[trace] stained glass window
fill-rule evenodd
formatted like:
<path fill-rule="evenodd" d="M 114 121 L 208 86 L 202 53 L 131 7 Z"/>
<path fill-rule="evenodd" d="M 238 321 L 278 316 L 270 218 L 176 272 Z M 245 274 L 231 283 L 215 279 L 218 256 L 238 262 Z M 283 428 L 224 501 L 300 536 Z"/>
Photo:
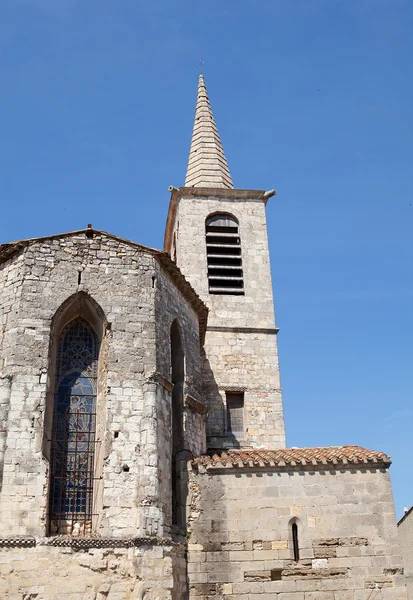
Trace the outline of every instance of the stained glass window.
<path fill-rule="evenodd" d="M 62 331 L 58 344 L 51 455 L 50 528 L 52 533 L 75 533 L 82 534 L 91 532 L 96 424 L 97 363 L 98 359 L 98 342 L 96 334 L 87 322 L 79 317 L 69 323 Z"/>

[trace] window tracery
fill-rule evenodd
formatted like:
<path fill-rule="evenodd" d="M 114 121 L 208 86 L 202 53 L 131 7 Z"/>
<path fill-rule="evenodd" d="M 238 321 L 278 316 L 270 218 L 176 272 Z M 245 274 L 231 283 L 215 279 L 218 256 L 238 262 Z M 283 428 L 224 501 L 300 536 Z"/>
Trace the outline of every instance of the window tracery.
<path fill-rule="evenodd" d="M 96 407 L 98 360 L 98 339 L 90 325 L 83 318 L 79 317 L 71 321 L 63 330 L 58 341 L 54 407 L 51 447 L 50 523 L 50 533 L 90 534 L 93 508 L 94 463 L 96 436 Z"/>

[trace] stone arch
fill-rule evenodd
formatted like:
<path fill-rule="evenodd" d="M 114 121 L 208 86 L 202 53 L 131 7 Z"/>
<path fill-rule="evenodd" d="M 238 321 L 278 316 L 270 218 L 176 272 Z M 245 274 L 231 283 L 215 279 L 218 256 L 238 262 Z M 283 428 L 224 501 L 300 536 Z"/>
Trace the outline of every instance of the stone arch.
<path fill-rule="evenodd" d="M 100 343 L 102 341 L 107 323 L 104 311 L 96 301 L 90 295 L 83 291 L 79 291 L 66 299 L 56 311 L 52 319 L 51 330 L 52 335 L 62 330 L 64 326 L 77 316 L 81 316 L 91 324 L 97 335 Z"/>
<path fill-rule="evenodd" d="M 297 517 L 294 517 L 289 520 L 288 527 L 288 537 L 289 547 L 291 550 L 291 559 L 298 563 L 301 557 L 302 559 L 302 552 L 305 547 L 304 541 L 305 535 L 303 524 L 301 520 Z"/>
<path fill-rule="evenodd" d="M 43 454 L 48 462 L 49 472 L 47 534 L 72 534 L 83 535 L 97 530 L 101 518 L 103 489 L 102 478 L 104 446 L 104 434 L 106 423 L 105 391 L 106 369 L 106 335 L 107 321 L 103 310 L 93 298 L 84 292 L 78 292 L 67 299 L 57 310 L 52 319 L 51 325 L 49 351 L 49 362 L 43 440 Z M 71 437 L 81 438 L 85 446 L 84 455 L 76 458 L 75 464 L 83 464 L 87 455 L 89 461 L 87 469 L 82 467 L 83 471 L 88 473 L 84 486 L 88 493 L 77 492 L 77 509 L 71 500 L 56 502 L 56 463 L 69 465 L 72 455 L 70 441 Z M 67 363 L 68 379 L 62 382 L 62 344 L 68 344 L 68 340 L 77 336 L 83 335 L 85 349 L 80 349 L 81 339 L 77 340 L 83 359 L 71 368 Z M 58 503 L 60 507 L 71 505 L 72 518 L 56 519 L 56 507 Z M 82 524 L 80 515 L 82 506 L 88 507 Z M 85 397 L 81 389 L 83 382 L 89 386 Z M 87 402 L 88 409 L 79 407 L 84 398 Z M 60 484 L 67 483 L 68 472 L 67 470 Z M 67 399 L 67 408 L 62 405 L 62 397 Z M 94 360 L 93 369 L 87 367 L 87 363 Z M 91 352 L 90 357 L 86 357 L 86 345 Z M 67 497 L 76 493 L 67 491 Z M 58 423 L 66 423 L 63 429 Z M 67 437 L 63 444 L 62 435 Z M 82 447 L 77 441 L 76 448 Z M 91 412 L 89 418 L 85 411 Z M 64 417 L 61 411 L 66 411 Z M 75 398 L 77 403 L 74 409 Z"/>
<path fill-rule="evenodd" d="M 205 224 L 206 227 L 213 226 L 221 227 L 225 226 L 228 227 L 239 226 L 239 221 L 237 217 L 230 213 L 217 211 L 210 214 L 206 217 Z"/>

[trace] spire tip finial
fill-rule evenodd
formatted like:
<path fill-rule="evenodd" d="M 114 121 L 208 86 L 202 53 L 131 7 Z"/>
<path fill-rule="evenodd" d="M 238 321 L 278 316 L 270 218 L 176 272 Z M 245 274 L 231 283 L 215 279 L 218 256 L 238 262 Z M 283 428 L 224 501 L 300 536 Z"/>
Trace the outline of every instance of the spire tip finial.
<path fill-rule="evenodd" d="M 204 74 L 203 73 L 203 65 L 205 64 L 204 61 L 200 60 L 199 63 L 200 75 Z"/>

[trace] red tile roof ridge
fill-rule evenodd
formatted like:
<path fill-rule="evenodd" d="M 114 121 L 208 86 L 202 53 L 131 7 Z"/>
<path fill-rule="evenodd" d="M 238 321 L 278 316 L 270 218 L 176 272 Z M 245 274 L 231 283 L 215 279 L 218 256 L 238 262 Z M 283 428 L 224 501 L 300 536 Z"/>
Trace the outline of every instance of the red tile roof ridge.
<path fill-rule="evenodd" d="M 192 464 L 209 468 L 213 467 L 220 468 L 258 466 L 266 467 L 271 466 L 301 465 L 312 464 L 355 464 L 362 463 L 367 464 L 378 463 L 388 465 L 392 464 L 389 456 L 382 452 L 366 449 L 360 446 L 352 445 L 319 447 L 268 449 L 263 448 L 251 449 L 232 449 L 211 451 L 207 454 L 194 458 Z"/>

